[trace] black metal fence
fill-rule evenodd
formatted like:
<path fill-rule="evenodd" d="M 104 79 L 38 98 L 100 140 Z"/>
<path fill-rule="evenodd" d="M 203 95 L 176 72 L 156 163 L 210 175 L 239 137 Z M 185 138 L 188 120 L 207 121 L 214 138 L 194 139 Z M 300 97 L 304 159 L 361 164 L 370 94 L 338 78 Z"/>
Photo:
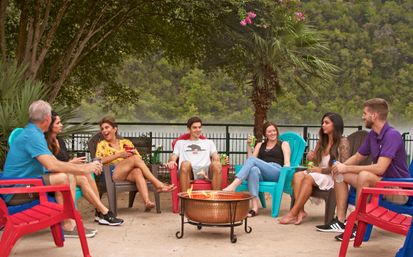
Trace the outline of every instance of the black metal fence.
<path fill-rule="evenodd" d="M 230 164 L 241 164 L 245 161 L 247 149 L 246 140 L 248 135 L 252 134 L 253 125 L 245 124 L 203 124 L 203 134 L 208 138 L 214 141 L 219 153 L 224 153 L 230 156 Z M 183 123 L 118 123 L 119 127 L 120 135 L 124 137 L 135 137 L 150 134 L 152 137 L 153 147 L 154 151 L 158 146 L 162 146 L 160 153 L 160 159 L 162 163 L 166 162 L 172 152 L 171 144 L 174 139 L 186 132 L 186 125 Z M 319 125 L 279 125 L 280 133 L 287 131 L 294 131 L 302 135 L 308 143 L 308 149 L 314 149 L 316 143 L 318 139 L 318 133 Z M 66 140 L 69 150 L 74 153 L 81 152 L 86 152 L 88 157 L 87 141 L 93 134 L 74 134 Z M 407 133 L 403 133 L 403 137 L 409 160 L 411 160 L 413 149 L 413 137 Z M 348 135 L 357 130 L 361 130 L 362 126 L 345 126 L 345 135 Z"/>

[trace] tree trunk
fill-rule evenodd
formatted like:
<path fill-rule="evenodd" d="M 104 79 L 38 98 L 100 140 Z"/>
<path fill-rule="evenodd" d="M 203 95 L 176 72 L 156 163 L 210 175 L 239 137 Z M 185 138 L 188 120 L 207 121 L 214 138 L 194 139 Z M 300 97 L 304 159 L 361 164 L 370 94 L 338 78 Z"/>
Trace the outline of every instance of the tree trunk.
<path fill-rule="evenodd" d="M 263 136 L 263 126 L 264 122 L 267 118 L 267 113 L 268 109 L 264 108 L 263 107 L 263 106 L 259 104 L 254 106 L 255 107 L 254 118 L 254 133 L 255 137 L 259 140 L 256 141 L 260 142 Z"/>
<path fill-rule="evenodd" d="M 5 62 L 7 58 L 7 46 L 5 37 L 6 37 L 5 29 L 5 25 L 7 14 L 6 9 L 7 11 L 8 0 L 1 0 L 0 3 L 0 45 L 2 60 Z"/>

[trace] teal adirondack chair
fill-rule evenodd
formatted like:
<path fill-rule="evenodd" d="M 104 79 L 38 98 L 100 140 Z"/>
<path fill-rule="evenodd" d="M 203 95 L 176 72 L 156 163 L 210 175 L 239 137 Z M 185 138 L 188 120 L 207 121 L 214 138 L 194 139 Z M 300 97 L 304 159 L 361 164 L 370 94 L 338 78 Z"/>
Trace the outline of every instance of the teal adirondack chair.
<path fill-rule="evenodd" d="M 307 144 L 305 140 L 298 134 L 294 132 L 287 132 L 280 135 L 279 139 L 282 141 L 288 141 L 290 145 L 291 151 L 291 155 L 290 159 L 291 167 L 284 167 L 281 169 L 279 178 L 278 182 L 274 182 L 262 181 L 259 184 L 259 197 L 263 208 L 266 208 L 266 202 L 264 192 L 267 192 L 271 194 L 272 202 L 272 217 L 278 217 L 283 191 L 291 196 L 293 192 L 292 187 L 292 180 L 296 167 L 300 165 Z M 248 181 L 244 181 L 239 187 L 237 187 L 236 191 L 248 191 Z"/>
<path fill-rule="evenodd" d="M 15 128 L 11 133 L 8 139 L 8 145 L 10 146 L 14 140 L 23 130 L 23 128 Z M 76 189 L 75 204 L 76 204 L 78 199 L 80 199 L 83 195 L 81 190 L 79 186 L 77 186 Z"/>

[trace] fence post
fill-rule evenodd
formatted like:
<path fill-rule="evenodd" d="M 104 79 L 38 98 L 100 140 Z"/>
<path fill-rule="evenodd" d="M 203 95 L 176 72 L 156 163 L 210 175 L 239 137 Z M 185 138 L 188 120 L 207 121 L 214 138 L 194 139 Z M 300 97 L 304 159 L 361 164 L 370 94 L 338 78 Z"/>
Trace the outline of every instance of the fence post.
<path fill-rule="evenodd" d="M 229 129 L 229 125 L 224 126 L 226 127 L 226 155 L 229 156 L 230 146 L 230 138 Z"/>
<path fill-rule="evenodd" d="M 307 126 L 303 126 L 303 137 L 306 142 L 307 142 L 308 128 Z"/>

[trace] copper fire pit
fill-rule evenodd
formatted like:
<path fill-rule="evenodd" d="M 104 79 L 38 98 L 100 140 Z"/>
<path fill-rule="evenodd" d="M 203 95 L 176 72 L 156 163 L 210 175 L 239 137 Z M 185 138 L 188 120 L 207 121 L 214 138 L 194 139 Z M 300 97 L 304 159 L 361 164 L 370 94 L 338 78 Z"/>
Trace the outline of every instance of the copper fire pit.
<path fill-rule="evenodd" d="M 237 240 L 234 234 L 234 227 L 242 225 L 245 221 L 245 232 L 250 233 L 252 229 L 251 227 L 247 226 L 247 217 L 249 209 L 249 202 L 253 197 L 249 193 L 239 192 L 209 191 L 193 191 L 191 192 L 182 192 L 178 194 L 181 201 L 181 207 L 180 211 L 181 219 L 181 230 L 176 233 L 177 238 L 182 238 L 184 231 L 184 223 L 196 225 L 199 230 L 204 226 L 227 227 L 231 227 L 231 232 L 230 236 L 231 242 L 235 243 Z M 187 217 L 187 222 L 184 222 L 184 217 Z"/>

